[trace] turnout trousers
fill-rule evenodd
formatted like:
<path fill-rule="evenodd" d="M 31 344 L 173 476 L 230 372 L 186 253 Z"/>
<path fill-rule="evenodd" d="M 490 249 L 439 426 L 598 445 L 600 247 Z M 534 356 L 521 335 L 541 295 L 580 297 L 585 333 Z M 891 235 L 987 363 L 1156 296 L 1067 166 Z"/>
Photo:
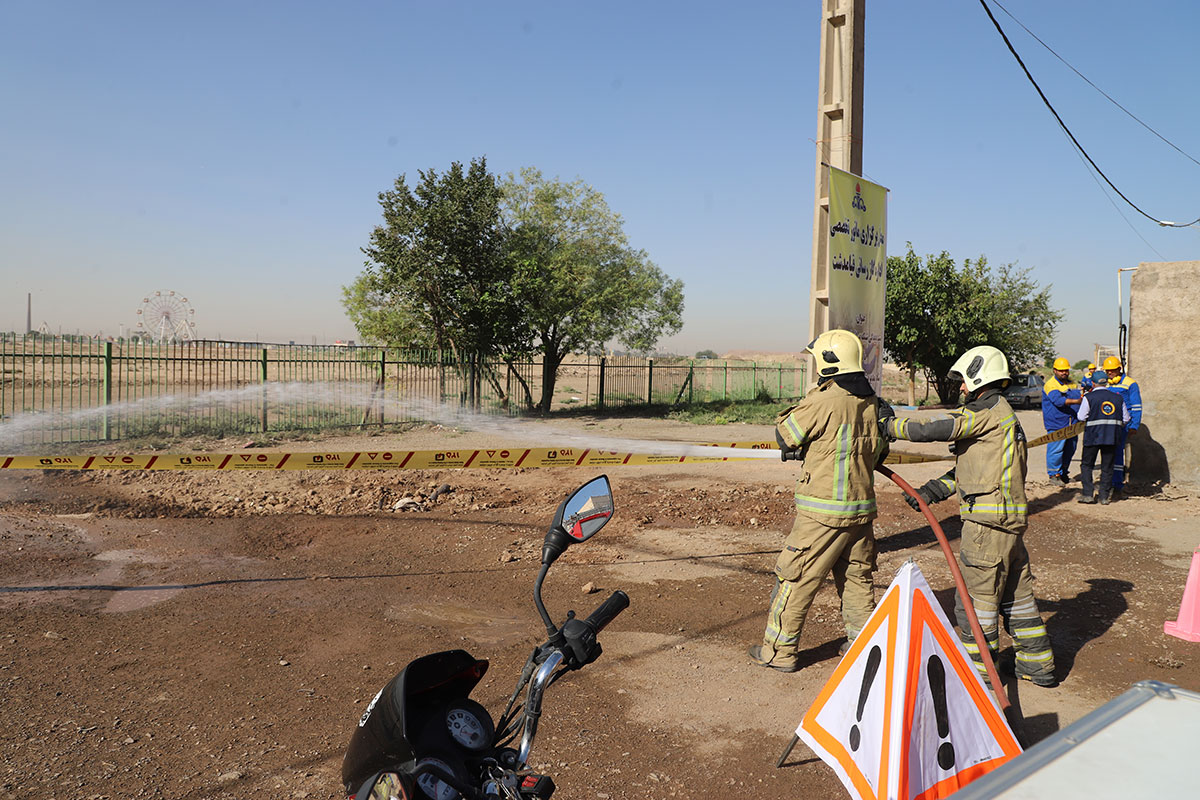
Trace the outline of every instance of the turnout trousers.
<path fill-rule="evenodd" d="M 1037 607 L 1028 555 L 1021 535 L 997 528 L 991 528 L 969 519 L 963 520 L 960 553 L 964 581 L 994 662 L 998 650 L 1000 617 L 1003 617 L 1006 630 L 1012 638 L 1015 652 L 1015 672 L 1018 677 L 1034 680 L 1054 680 L 1054 662 L 1050 639 Z M 974 638 L 961 596 L 956 598 L 956 615 L 962 642 L 986 682 L 986 673 L 979 647 Z"/>
<path fill-rule="evenodd" d="M 762 658 L 772 664 L 791 665 L 796 663 L 801 631 L 808 611 L 825 577 L 832 573 L 835 587 L 841 601 L 841 613 L 848 638 L 852 640 L 858 635 L 874 608 L 873 574 L 876 564 L 876 546 L 871 522 L 848 527 L 830 527 L 808 517 L 798 515 L 775 566 L 775 582 L 763 641 Z"/>

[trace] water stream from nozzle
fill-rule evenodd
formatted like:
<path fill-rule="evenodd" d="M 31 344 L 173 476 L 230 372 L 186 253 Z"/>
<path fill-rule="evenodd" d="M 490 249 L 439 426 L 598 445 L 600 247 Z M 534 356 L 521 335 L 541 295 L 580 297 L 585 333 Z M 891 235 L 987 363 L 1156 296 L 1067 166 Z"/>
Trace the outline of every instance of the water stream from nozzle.
<path fill-rule="evenodd" d="M 325 410 L 341 413 L 370 411 L 391 421 L 423 421 L 472 432 L 509 437 L 534 446 L 583 448 L 628 453 L 686 457 L 778 459 L 778 451 L 706 446 L 687 442 L 642 440 L 563 431 L 559 424 L 548 420 L 511 418 L 473 412 L 456 405 L 381 395 L 369 384 L 293 382 L 269 384 L 126 401 L 63 413 L 21 413 L 0 424 L 0 451 L 10 455 L 33 446 L 43 453 L 48 445 L 65 439 L 55 432 L 78 430 L 98 430 L 106 416 L 112 426 L 133 423 L 147 429 L 159 424 L 168 429 L 198 418 L 237 414 L 250 415 L 260 413 L 264 401 L 273 414 L 290 413 L 319 415 Z"/>

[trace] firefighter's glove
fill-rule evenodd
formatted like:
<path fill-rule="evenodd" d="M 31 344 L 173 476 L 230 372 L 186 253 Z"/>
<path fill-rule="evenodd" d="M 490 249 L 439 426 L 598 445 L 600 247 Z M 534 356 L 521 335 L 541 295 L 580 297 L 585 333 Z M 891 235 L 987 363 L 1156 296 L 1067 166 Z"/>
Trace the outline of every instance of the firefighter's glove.
<path fill-rule="evenodd" d="M 876 412 L 878 423 L 880 423 L 880 438 L 886 441 L 895 441 L 896 439 L 890 430 L 890 426 L 888 426 L 888 421 L 896 419 L 896 412 L 892 405 L 881 397 Z"/>
<path fill-rule="evenodd" d="M 952 492 L 941 480 L 933 479 L 922 485 L 917 491 L 917 493 L 927 506 L 948 498 Z M 905 493 L 905 501 L 915 510 L 920 511 L 920 506 L 915 498 Z"/>
<path fill-rule="evenodd" d="M 783 438 L 780 432 L 776 428 L 775 435 L 779 448 L 781 461 L 794 460 L 799 460 L 800 449 L 790 447 Z"/>

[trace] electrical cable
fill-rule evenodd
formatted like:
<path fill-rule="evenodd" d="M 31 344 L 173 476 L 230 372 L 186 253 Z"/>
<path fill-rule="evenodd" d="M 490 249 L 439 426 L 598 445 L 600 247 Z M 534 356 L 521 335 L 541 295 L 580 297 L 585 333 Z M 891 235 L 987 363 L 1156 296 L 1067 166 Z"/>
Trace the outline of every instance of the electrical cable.
<path fill-rule="evenodd" d="M 1028 69 L 985 0 L 979 0 L 986 13 L 1008 48 L 1048 109 L 1074 146 L 1083 156 L 1091 166 L 1117 194 L 1131 207 L 1141 215 L 1163 227 L 1181 228 L 1193 226 L 1200 222 L 1200 217 L 1188 223 L 1178 223 L 1166 220 L 1161 220 L 1149 214 L 1131 200 L 1113 183 L 1082 146 L 1060 116 Z"/>
<path fill-rule="evenodd" d="M 1124 113 L 1173 149 L 1200 167 L 1200 162 L 1195 158 L 1167 139 L 1105 92 L 1060 55 L 1034 33 L 1018 19 L 1002 4 L 997 0 L 991 0 L 1030 36 L 1061 62 Z"/>
<path fill-rule="evenodd" d="M 1169 260 L 1150 243 L 1137 229 L 1112 198 L 1108 192 L 1087 163 L 1085 159 L 1077 153 L 1077 155 L 1084 166 L 1086 171 L 1096 184 L 1106 199 L 1134 234 L 1152 251 L 1158 256 L 1161 261 L 1165 261 Z M 1191 230 L 1195 231 L 1197 230 L 1194 226 Z"/>

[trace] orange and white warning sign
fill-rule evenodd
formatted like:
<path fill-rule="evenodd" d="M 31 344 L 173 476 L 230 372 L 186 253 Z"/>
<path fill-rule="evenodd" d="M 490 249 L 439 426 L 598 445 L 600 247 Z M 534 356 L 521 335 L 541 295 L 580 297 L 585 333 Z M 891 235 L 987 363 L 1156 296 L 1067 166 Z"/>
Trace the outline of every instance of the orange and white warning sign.
<path fill-rule="evenodd" d="M 918 566 L 912 560 L 903 565 L 865 626 L 795 731 L 837 774 L 853 797 L 880 800 L 931 800 L 945 797 L 1022 752 L 998 705 L 985 686 Z"/>

